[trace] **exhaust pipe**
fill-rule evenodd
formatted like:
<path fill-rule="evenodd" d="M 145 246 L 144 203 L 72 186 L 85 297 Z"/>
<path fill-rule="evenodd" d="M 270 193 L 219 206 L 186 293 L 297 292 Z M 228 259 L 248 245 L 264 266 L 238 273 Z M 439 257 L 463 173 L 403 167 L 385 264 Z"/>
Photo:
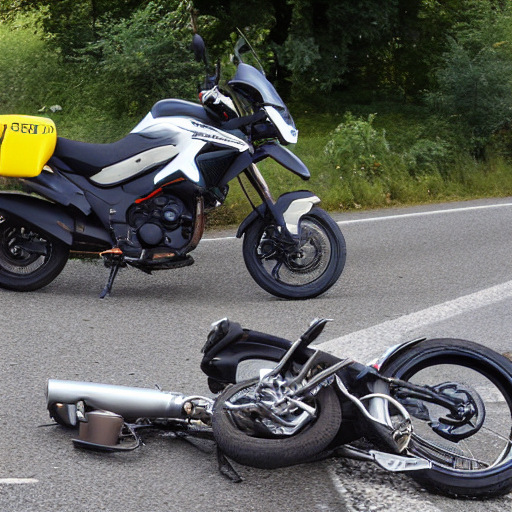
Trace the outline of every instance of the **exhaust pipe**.
<path fill-rule="evenodd" d="M 189 398 L 182 394 L 152 389 L 74 381 L 48 379 L 46 389 L 47 407 L 52 418 L 59 423 L 71 426 L 77 425 L 77 402 L 83 401 L 88 408 L 113 412 L 123 417 L 126 422 L 135 421 L 139 418 L 155 418 L 184 419 L 189 417 L 184 409 L 184 405 L 188 402 Z"/>

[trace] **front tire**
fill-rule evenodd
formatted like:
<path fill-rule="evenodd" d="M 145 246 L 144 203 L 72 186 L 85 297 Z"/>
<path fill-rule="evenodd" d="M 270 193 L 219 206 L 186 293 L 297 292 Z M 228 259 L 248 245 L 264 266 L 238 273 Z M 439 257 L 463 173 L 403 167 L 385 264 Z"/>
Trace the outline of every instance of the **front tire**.
<path fill-rule="evenodd" d="M 243 401 L 245 393 L 249 392 L 257 384 L 257 380 L 242 382 L 228 388 L 220 394 L 215 402 L 212 418 L 212 425 L 214 437 L 219 447 L 228 457 L 241 464 L 258 468 L 271 469 L 289 466 L 305 462 L 321 453 L 334 439 L 339 429 L 341 422 L 341 407 L 335 391 L 332 386 L 322 388 L 315 397 L 311 405 L 317 409 L 317 417 L 305 426 L 302 430 L 295 434 L 287 436 L 264 437 L 256 434 L 252 435 L 237 426 L 225 406 L 226 402 L 237 403 Z M 253 419 L 258 422 L 258 417 Z"/>
<path fill-rule="evenodd" d="M 421 342 L 384 366 L 381 371 L 384 375 L 423 385 L 436 386 L 443 384 L 452 394 L 455 386 L 460 386 L 459 396 L 472 395 L 479 412 L 464 426 L 457 427 L 457 423 L 445 408 L 425 401 L 414 404 L 401 402 L 410 410 L 414 431 L 409 447 L 410 453 L 432 461 L 432 469 L 411 472 L 410 476 L 432 490 L 454 497 L 482 498 L 503 495 L 512 490 L 512 363 L 505 357 L 485 347 L 469 341 L 453 339 L 435 339 Z M 472 435 L 457 435 L 465 428 L 471 429 Z M 426 407 L 420 415 L 418 405 Z M 439 426 L 443 432 L 439 436 Z"/>
<path fill-rule="evenodd" d="M 278 297 L 289 299 L 306 299 L 315 297 L 323 293 L 335 284 L 342 272 L 346 261 L 346 246 L 344 238 L 338 226 L 326 212 L 318 207 L 313 207 L 311 211 L 300 218 L 300 227 L 301 239 L 299 248 L 281 243 L 277 234 L 276 226 L 266 218 L 257 219 L 248 228 L 245 234 L 243 244 L 243 255 L 247 269 L 258 285 L 268 292 Z"/>
<path fill-rule="evenodd" d="M 68 260 L 69 252 L 68 246 L 56 239 L 44 234 L 38 233 L 37 229 L 24 222 L 19 222 L 0 212 L 0 288 L 18 291 L 31 291 L 39 289 L 49 284 L 59 275 Z"/>

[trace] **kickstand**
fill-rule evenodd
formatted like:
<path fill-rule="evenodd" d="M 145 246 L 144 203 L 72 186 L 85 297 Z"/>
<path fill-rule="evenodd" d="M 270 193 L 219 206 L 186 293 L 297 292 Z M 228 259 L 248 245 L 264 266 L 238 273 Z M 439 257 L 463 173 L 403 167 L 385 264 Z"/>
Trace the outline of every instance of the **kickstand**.
<path fill-rule="evenodd" d="M 221 450 L 217 446 L 217 457 L 219 470 L 222 475 L 226 477 L 234 483 L 238 483 L 243 481 L 243 478 L 239 476 L 239 475 L 225 456 Z"/>
<path fill-rule="evenodd" d="M 121 262 L 113 262 L 111 268 L 110 274 L 107 283 L 104 288 L 99 297 L 101 299 L 105 298 L 106 296 L 110 294 L 113 284 L 115 278 L 121 266 Z"/>

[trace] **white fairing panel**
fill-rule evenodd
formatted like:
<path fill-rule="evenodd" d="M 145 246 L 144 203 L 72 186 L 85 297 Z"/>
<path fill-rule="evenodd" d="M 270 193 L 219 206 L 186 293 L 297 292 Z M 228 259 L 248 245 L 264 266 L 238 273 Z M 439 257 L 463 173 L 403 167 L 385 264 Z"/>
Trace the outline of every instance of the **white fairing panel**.
<path fill-rule="evenodd" d="M 287 228 L 291 234 L 296 235 L 298 234 L 298 224 L 301 217 L 306 214 L 309 213 L 314 205 L 320 203 L 320 199 L 316 196 L 313 196 L 304 198 L 293 200 L 283 215 Z"/>
<path fill-rule="evenodd" d="M 167 145 L 154 148 L 112 165 L 104 168 L 98 173 L 90 178 L 91 180 L 101 185 L 110 185 L 130 178 L 151 168 L 164 163 L 172 158 L 179 152 L 175 145 Z"/>
<path fill-rule="evenodd" d="M 168 134 L 176 144 L 177 156 L 162 169 L 154 178 L 155 185 L 165 179 L 169 179 L 175 173 L 180 171 L 192 181 L 198 183 L 201 179 L 199 171 L 195 163 L 195 158 L 202 148 L 209 142 L 236 149 L 240 152 L 248 151 L 251 147 L 243 140 L 192 118 L 180 117 L 160 117 L 156 119 L 150 113 L 131 132 L 150 135 L 155 134 Z"/>
<path fill-rule="evenodd" d="M 155 185 L 163 180 L 172 176 L 175 172 L 180 171 L 189 179 L 197 183 L 200 181 L 200 174 L 194 160 L 196 156 L 206 143 L 202 141 L 193 140 L 189 140 L 177 157 L 168 164 L 159 172 L 155 175 L 154 180 Z"/>

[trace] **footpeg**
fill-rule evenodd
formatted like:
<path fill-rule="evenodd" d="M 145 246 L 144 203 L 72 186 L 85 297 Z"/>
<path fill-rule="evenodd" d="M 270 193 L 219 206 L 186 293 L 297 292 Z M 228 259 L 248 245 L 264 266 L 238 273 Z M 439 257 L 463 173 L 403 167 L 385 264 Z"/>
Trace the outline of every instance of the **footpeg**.
<path fill-rule="evenodd" d="M 123 251 L 118 247 L 114 247 L 114 248 L 101 252 L 98 254 L 102 257 L 108 257 L 121 256 L 123 255 Z"/>
<path fill-rule="evenodd" d="M 432 465 L 430 461 L 412 455 L 408 456 L 398 455 L 380 451 L 363 449 L 350 445 L 343 445 L 334 450 L 333 455 L 337 457 L 342 457 L 367 462 L 371 462 L 375 463 L 383 469 L 390 472 L 402 472 L 419 470 L 430 469 Z"/>
<path fill-rule="evenodd" d="M 370 450 L 369 453 L 377 465 L 386 470 L 392 472 L 399 472 L 420 470 L 429 469 L 432 467 L 431 462 L 426 460 L 415 457 L 410 457 L 386 453 L 373 450 Z"/>

